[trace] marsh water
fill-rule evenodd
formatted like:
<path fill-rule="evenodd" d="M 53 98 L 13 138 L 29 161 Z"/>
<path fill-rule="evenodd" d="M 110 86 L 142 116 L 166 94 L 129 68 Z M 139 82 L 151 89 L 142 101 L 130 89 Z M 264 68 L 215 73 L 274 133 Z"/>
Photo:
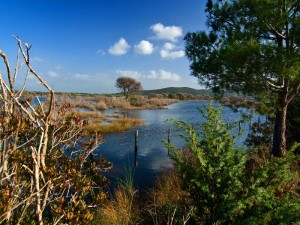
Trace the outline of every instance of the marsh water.
<path fill-rule="evenodd" d="M 105 156 L 107 160 L 113 163 L 113 167 L 107 176 L 112 180 L 123 177 L 125 171 L 129 171 L 133 173 L 135 186 L 142 190 L 152 187 L 155 177 L 162 169 L 173 167 L 168 156 L 168 150 L 164 147 L 163 140 L 167 140 L 170 129 L 170 142 L 179 148 L 183 147 L 185 144 L 184 140 L 177 135 L 182 132 L 171 123 L 166 121 L 171 118 L 179 120 L 184 120 L 198 128 L 204 120 L 198 109 L 203 109 L 205 104 L 209 104 L 209 102 L 189 101 L 172 104 L 165 109 L 151 110 L 136 110 L 122 111 L 110 110 L 104 113 L 123 113 L 124 116 L 142 118 L 146 123 L 142 126 L 133 128 L 130 131 L 114 134 L 104 136 L 104 143 L 97 149 L 97 153 Z M 222 106 L 222 116 L 227 122 L 231 123 L 242 119 L 242 112 L 235 112 L 227 106 Z M 243 135 L 236 139 L 237 145 L 242 145 L 247 135 L 249 128 L 249 123 L 241 124 L 241 129 L 245 131 Z M 138 130 L 138 148 L 135 152 L 135 140 L 136 130 Z M 252 122 L 258 120 L 261 116 L 253 114 Z M 236 134 L 239 129 L 238 127 L 232 132 Z M 213 103 L 214 106 L 219 107 L 219 103 Z M 245 108 L 240 111 L 246 112 Z"/>

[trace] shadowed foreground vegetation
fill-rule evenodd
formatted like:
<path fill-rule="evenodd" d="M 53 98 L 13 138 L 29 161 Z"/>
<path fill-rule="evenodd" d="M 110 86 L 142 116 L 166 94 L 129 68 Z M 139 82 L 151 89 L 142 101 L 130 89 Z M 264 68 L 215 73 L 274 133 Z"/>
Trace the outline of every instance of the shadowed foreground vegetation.
<path fill-rule="evenodd" d="M 96 208 L 100 206 L 107 196 L 107 186 L 109 182 L 104 175 L 113 166 L 99 155 L 97 162 L 93 160 L 94 152 L 103 142 L 101 135 L 97 134 L 85 137 L 83 131 L 83 118 L 69 113 L 66 105 L 55 101 L 54 91 L 32 67 L 29 60 L 30 46 L 22 43 L 20 39 L 16 37 L 19 50 L 17 56 L 17 61 L 15 69 L 11 69 L 8 57 L 0 50 L 0 55 L 6 68 L 6 77 L 0 76 L 0 212 L 0 225 L 23 224 L 89 224 L 93 219 Z M 39 80 L 41 86 L 47 90 L 47 101 L 34 103 L 23 93 L 28 79 L 29 74 Z M 16 90 L 15 85 L 18 81 L 23 83 L 23 89 Z M 20 77 L 16 75 L 23 72 L 27 75 L 23 80 L 19 81 Z"/>
<path fill-rule="evenodd" d="M 228 126 L 220 115 L 221 109 L 214 109 L 210 104 L 202 114 L 207 121 L 200 125 L 202 131 L 200 135 L 193 126 L 184 121 L 173 121 L 182 131 L 182 137 L 186 142 L 186 146 L 180 150 L 165 141 L 165 145 L 170 150 L 170 156 L 173 161 L 174 169 L 163 171 L 156 181 L 156 185 L 144 196 L 139 196 L 137 191 L 133 186 L 133 182 L 121 182 L 111 199 L 98 209 L 97 215 L 92 224 L 298 224 L 300 220 L 299 165 L 300 161 L 298 156 L 293 153 L 294 148 L 290 150 L 287 156 L 279 158 L 273 157 L 270 153 L 270 144 L 261 141 L 254 148 L 237 147 L 231 132 L 235 125 Z M 255 141 L 254 135 L 249 142 Z"/>

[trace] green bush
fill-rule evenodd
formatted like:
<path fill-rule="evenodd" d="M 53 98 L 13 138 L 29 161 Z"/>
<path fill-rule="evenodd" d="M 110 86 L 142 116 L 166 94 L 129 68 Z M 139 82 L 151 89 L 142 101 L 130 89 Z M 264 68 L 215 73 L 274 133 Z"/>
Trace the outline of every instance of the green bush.
<path fill-rule="evenodd" d="M 179 151 L 176 147 L 166 142 L 164 143 L 170 152 L 170 157 L 174 162 L 174 166 L 181 180 L 183 190 L 188 193 L 191 199 L 191 203 L 196 208 L 193 218 L 200 224 L 291 224 L 300 222 L 299 213 L 300 208 L 299 187 L 299 160 L 291 151 L 286 157 L 280 158 L 274 158 L 269 154 L 259 149 L 247 150 L 237 146 L 231 133 L 233 126 L 228 127 L 226 122 L 220 116 L 221 108 L 215 109 L 210 105 L 205 107 L 205 111 L 200 111 L 207 121 L 200 125 L 201 131 L 201 136 L 195 127 L 184 121 L 171 120 L 185 132 L 180 135 L 186 142 L 186 147 Z"/>
<path fill-rule="evenodd" d="M 184 190 L 189 192 L 197 209 L 196 212 L 199 222 L 206 224 L 213 224 L 219 222 L 234 222 L 235 216 L 245 208 L 243 201 L 243 184 L 242 182 L 245 170 L 246 154 L 240 147 L 235 147 L 234 140 L 225 122 L 220 119 L 221 108 L 215 110 L 211 105 L 206 107 L 207 115 L 202 112 L 203 116 L 206 118 L 206 122 L 201 125 L 202 131 L 201 141 L 198 132 L 193 126 L 183 121 L 173 121 L 176 125 L 184 130 L 186 134 L 181 136 L 186 142 L 186 148 L 180 151 L 177 150 L 176 147 L 166 143 L 167 148 L 170 150 L 170 156 L 173 160 L 176 168 L 182 180 Z"/>

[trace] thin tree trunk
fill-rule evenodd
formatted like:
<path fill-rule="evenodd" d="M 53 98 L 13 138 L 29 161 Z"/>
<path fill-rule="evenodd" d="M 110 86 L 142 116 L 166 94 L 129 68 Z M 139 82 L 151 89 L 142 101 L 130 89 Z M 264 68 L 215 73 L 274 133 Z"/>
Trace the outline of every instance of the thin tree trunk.
<path fill-rule="evenodd" d="M 286 123 L 287 109 L 288 105 L 287 103 L 283 105 L 281 109 L 277 109 L 275 120 L 273 136 L 273 141 L 272 152 L 273 156 L 277 157 L 281 157 L 285 155 L 286 151 Z"/>

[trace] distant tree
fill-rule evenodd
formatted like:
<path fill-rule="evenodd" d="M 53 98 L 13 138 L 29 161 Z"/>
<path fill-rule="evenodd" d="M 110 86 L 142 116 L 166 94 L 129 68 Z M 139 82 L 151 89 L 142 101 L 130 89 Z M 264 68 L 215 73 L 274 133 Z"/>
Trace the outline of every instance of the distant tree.
<path fill-rule="evenodd" d="M 143 89 L 141 83 L 134 79 L 135 78 L 127 77 L 119 77 L 116 81 L 116 82 L 115 86 L 122 91 L 125 97 L 128 98 L 131 93 L 134 93 L 142 90 Z"/>
<path fill-rule="evenodd" d="M 179 100 L 186 100 L 187 98 L 186 94 L 185 93 L 181 93 L 181 92 L 177 94 Z"/>
<path fill-rule="evenodd" d="M 168 94 L 168 98 L 172 99 L 176 99 L 177 97 L 177 95 L 170 93 Z"/>
<path fill-rule="evenodd" d="M 186 46 L 186 54 L 191 62 L 192 75 L 199 78 L 199 83 L 214 89 L 214 91 L 221 94 L 226 90 L 231 90 L 256 97 L 262 103 L 272 103 L 272 110 L 275 118 L 274 122 L 272 154 L 276 156 L 281 156 L 285 154 L 286 150 L 286 118 L 288 106 L 299 93 L 300 85 L 300 2 L 292 0 L 264 0 L 260 1 L 246 0 L 230 0 L 218 1 L 208 0 L 206 9 L 208 20 L 209 32 L 205 31 L 189 33 L 185 36 Z"/>

